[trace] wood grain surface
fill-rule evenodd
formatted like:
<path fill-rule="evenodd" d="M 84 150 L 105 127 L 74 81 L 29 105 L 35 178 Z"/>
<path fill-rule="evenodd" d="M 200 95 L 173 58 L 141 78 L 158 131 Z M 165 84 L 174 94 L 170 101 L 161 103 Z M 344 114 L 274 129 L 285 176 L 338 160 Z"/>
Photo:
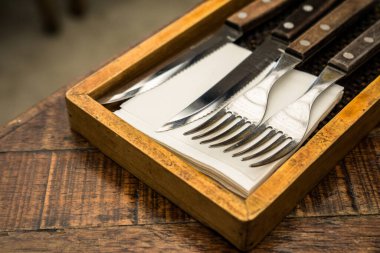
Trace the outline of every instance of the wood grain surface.
<path fill-rule="evenodd" d="M 347 73 L 353 72 L 356 69 L 370 58 L 376 55 L 376 53 L 380 51 L 380 21 L 378 21 L 369 28 L 347 46 L 329 61 L 329 64 Z"/>
<path fill-rule="evenodd" d="M 272 34 L 277 37 L 288 42 L 292 41 L 307 28 L 314 23 L 323 15 L 329 10 L 340 1 L 338 0 L 327 0 L 323 1 L 317 0 L 306 0 L 290 15 L 274 30 Z"/>
<path fill-rule="evenodd" d="M 325 16 L 308 30 L 290 44 L 287 50 L 292 53 L 297 55 L 303 59 L 307 58 L 323 47 L 342 32 L 344 30 L 349 31 L 349 26 L 353 24 L 358 19 L 360 15 L 363 15 L 376 2 L 372 0 L 346 0 L 339 5 Z"/>
<path fill-rule="evenodd" d="M 109 159 L 77 134 L 69 130 L 64 101 L 64 90 L 60 90 L 13 121 L 0 128 L 0 244 L 3 252 L 25 251 L 38 252 L 48 250 L 57 252 L 88 251 L 100 252 L 143 251 L 147 250 L 200 252 L 205 251 L 235 251 L 235 248 L 219 235 L 199 223 Z M 327 251 L 344 252 L 375 252 L 380 250 L 380 162 L 380 125 L 340 162 L 322 182 L 300 202 L 291 214 L 268 236 L 255 248 L 259 252 L 323 252 Z"/>
<path fill-rule="evenodd" d="M 232 15 L 227 19 L 227 23 L 241 31 L 245 32 L 255 27 L 256 27 L 280 12 L 282 10 L 294 0 L 280 0 L 268 1 L 256 0 L 250 4 Z"/>

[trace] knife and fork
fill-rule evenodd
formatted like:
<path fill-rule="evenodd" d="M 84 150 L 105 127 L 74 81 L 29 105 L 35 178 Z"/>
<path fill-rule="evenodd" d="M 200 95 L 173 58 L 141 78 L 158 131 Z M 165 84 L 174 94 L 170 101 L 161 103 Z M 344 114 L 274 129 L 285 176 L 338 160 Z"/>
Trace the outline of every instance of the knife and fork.
<path fill-rule="evenodd" d="M 187 132 L 186 134 L 193 134 L 209 126 L 222 118 L 226 115 L 231 115 L 219 125 L 200 135 L 193 137 L 193 139 L 203 138 L 216 132 L 233 122 L 238 117 L 242 118 L 239 122 L 227 131 L 211 139 L 203 141 L 202 143 L 212 142 L 240 129 L 248 124 L 252 125 L 240 134 L 242 137 L 246 133 L 250 133 L 261 121 L 264 117 L 266 111 L 269 94 L 272 88 L 279 79 L 288 72 L 325 46 L 336 36 L 372 5 L 373 0 L 346 0 L 339 5 L 291 43 L 279 53 L 279 60 L 273 62 L 273 66 L 269 73 L 263 79 L 258 82 L 254 83 L 255 80 L 249 85 L 252 86 L 236 99 L 224 107 L 220 106 L 216 109 L 223 108 L 208 121 L 196 128 Z M 188 108 L 186 108 L 176 115 L 174 119 L 165 124 L 160 130 L 172 129 L 174 125 L 179 127 L 179 121 L 184 122 L 183 115 Z M 191 116 L 185 116 L 186 120 L 190 122 L 198 119 L 203 116 L 199 113 Z M 227 145 L 231 142 L 235 142 L 238 136 L 231 140 L 228 140 L 219 145 Z M 210 114 L 212 105 L 208 104 L 210 108 L 204 109 L 204 113 Z M 224 84 L 221 82 L 213 86 L 217 88 Z M 199 104 L 200 97 L 193 104 Z M 203 96 L 209 96 L 207 91 Z M 243 111 L 242 108 L 250 108 Z M 239 112 L 235 114 L 235 109 Z"/>
<path fill-rule="evenodd" d="M 265 165 L 283 157 L 296 149 L 301 143 L 308 128 L 312 107 L 317 98 L 329 87 L 334 83 L 352 72 L 372 56 L 379 52 L 380 48 L 380 21 L 378 21 L 332 58 L 324 69 L 305 94 L 273 115 L 263 123 L 257 123 L 250 119 L 243 118 L 239 109 L 242 105 L 235 107 L 228 105 L 227 107 L 236 109 L 234 110 L 229 110 L 233 118 L 242 118 L 230 128 L 213 138 L 202 143 L 214 142 L 224 137 L 229 136 L 238 130 L 237 126 L 242 127 L 246 122 L 248 126 L 240 132 L 219 143 L 211 145 L 211 147 L 218 147 L 228 145 L 232 145 L 223 151 L 228 152 L 244 146 L 243 150 L 232 156 L 240 156 L 250 153 L 241 160 L 246 161 L 257 159 L 249 166 L 254 167 Z M 205 126 L 220 130 L 224 128 L 223 123 L 216 123 L 215 117 L 187 133 L 192 134 L 205 128 Z M 254 101 L 250 100 L 243 106 L 246 111 L 255 111 L 255 107 L 259 105 Z M 344 12 L 332 12 L 336 19 L 342 19 L 338 16 L 344 14 Z M 224 108 L 219 114 L 225 115 L 227 109 Z M 320 21 L 330 21 L 329 15 Z M 247 93 L 237 99 L 230 104 L 232 104 L 244 97 Z M 332 25 L 330 22 L 322 22 L 325 24 Z M 244 124 L 239 124 L 239 122 L 244 122 Z M 320 22 L 316 25 L 322 25 Z"/>
<path fill-rule="evenodd" d="M 308 117 L 310 110 L 306 111 L 304 116 L 293 124 L 303 122 L 296 135 L 291 132 L 276 125 L 280 116 L 284 117 L 285 113 L 280 113 L 270 121 L 260 124 L 265 114 L 269 91 L 279 78 L 325 45 L 341 30 L 372 5 L 375 1 L 367 0 L 346 0 L 301 36 L 297 36 L 328 10 L 341 1 L 337 0 L 318 1 L 314 0 L 307 0 L 275 30 L 270 37 L 236 68 L 196 101 L 178 114 L 158 131 L 170 130 L 186 124 L 205 116 L 220 108 L 236 94 L 240 92 L 239 96 L 221 110 L 213 117 L 198 127 L 185 134 L 193 134 L 207 128 L 212 128 L 205 133 L 194 137 L 196 139 L 205 137 L 223 129 L 239 118 L 238 122 L 228 129 L 217 136 L 201 143 L 207 143 L 216 141 L 244 129 L 226 141 L 211 146 L 216 147 L 234 144 L 225 151 L 231 151 L 249 142 L 270 128 L 269 134 L 247 149 L 234 155 L 236 156 L 245 154 L 270 141 L 280 132 L 284 134 L 274 139 L 273 143 L 258 152 L 242 159 L 248 160 L 281 147 L 279 151 L 270 157 L 252 166 L 268 163 L 285 155 L 298 146 L 307 127 Z M 149 76 L 126 91 L 103 99 L 103 103 L 112 102 L 127 99 L 145 92 L 160 85 L 195 62 L 205 57 L 224 44 L 235 41 L 243 35 L 243 31 L 254 24 L 258 24 L 277 12 L 290 2 L 282 0 L 262 1 L 256 0 L 249 6 L 230 17 L 226 23 L 219 31 L 197 45 L 176 60 L 153 75 Z M 352 70 L 352 66 L 346 72 L 329 61 L 329 66 L 320 75 L 310 92 L 322 91 L 327 83 L 331 84 Z M 345 62 L 347 66 L 356 65 L 365 58 L 361 56 L 355 56 L 352 63 Z M 309 110 L 317 96 L 308 100 Z M 222 124 L 218 121 L 227 115 L 231 115 Z M 377 43 L 369 45 L 373 46 L 372 53 L 377 47 Z M 259 15 L 253 6 L 260 7 Z M 345 59 L 352 56 L 345 53 Z M 242 104 L 247 110 L 242 112 Z M 283 110 L 287 110 L 291 107 L 290 105 Z M 271 6 L 264 4 L 272 2 Z M 299 107 L 295 101 L 295 107 Z"/>
<path fill-rule="evenodd" d="M 245 154 L 258 148 L 266 143 L 272 143 L 264 148 L 245 157 L 241 160 L 247 161 L 271 152 L 271 155 L 263 159 L 252 164 L 252 167 L 264 165 L 272 162 L 286 155 L 298 147 L 304 137 L 308 127 L 312 107 L 317 98 L 329 87 L 334 83 L 353 71 L 372 56 L 376 54 L 380 49 L 380 20 L 371 27 L 331 59 L 307 92 L 302 96 L 272 116 L 251 132 L 249 137 L 251 141 L 257 141 L 244 150 L 233 155 L 240 156 Z M 230 147 L 229 151 L 239 147 L 241 142 Z M 257 137 L 267 131 L 270 130 L 258 141 Z"/>
<path fill-rule="evenodd" d="M 160 132 L 174 129 L 197 120 L 210 114 L 221 107 L 236 94 L 246 86 L 252 86 L 260 82 L 273 67 L 282 54 L 281 52 L 304 31 L 312 24 L 316 22 L 320 16 L 341 1 L 333 0 L 320 1 L 316 0 L 308 0 L 303 3 L 273 31 L 271 35 L 244 60 L 239 65 L 205 93 L 184 109 L 172 118 L 163 126 L 158 131 Z"/>
<path fill-rule="evenodd" d="M 255 0 L 252 3 L 230 16 L 220 28 L 214 33 L 190 48 L 184 53 L 180 55 L 171 62 L 152 74 L 146 77 L 125 91 L 119 92 L 118 90 L 111 93 L 106 96 L 99 99 L 100 104 L 109 104 L 129 99 L 142 94 L 162 84 L 179 73 L 228 43 L 235 42 L 247 32 L 258 26 L 282 11 L 286 7 L 295 2 L 295 0 Z"/>

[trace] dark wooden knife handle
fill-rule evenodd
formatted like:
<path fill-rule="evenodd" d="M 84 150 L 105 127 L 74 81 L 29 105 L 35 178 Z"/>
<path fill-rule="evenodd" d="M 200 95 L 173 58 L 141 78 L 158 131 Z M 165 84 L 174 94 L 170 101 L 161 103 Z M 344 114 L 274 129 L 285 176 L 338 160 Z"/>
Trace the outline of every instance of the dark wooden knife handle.
<path fill-rule="evenodd" d="M 343 71 L 347 73 L 347 74 L 353 71 L 357 68 L 367 60 L 376 54 L 380 49 L 380 21 L 378 21 L 368 29 L 330 60 L 328 64 Z"/>
<path fill-rule="evenodd" d="M 335 5 L 342 1 L 340 0 L 307 0 L 301 5 L 276 28 L 272 33 L 272 35 L 285 41 L 290 42 L 293 40 L 304 31 L 312 24 L 316 22 L 323 15 L 330 9 Z"/>
<path fill-rule="evenodd" d="M 294 54 L 303 59 L 307 58 L 327 44 L 332 39 L 340 32 L 349 25 L 356 20 L 356 18 L 371 6 L 374 2 L 374 0 L 346 0 L 324 17 L 289 45 L 286 51 L 292 54 Z"/>
<path fill-rule="evenodd" d="M 235 13 L 227 19 L 226 23 L 231 26 L 243 32 L 245 32 L 256 27 L 269 19 L 280 12 L 284 8 L 289 4 L 296 0 L 256 0 L 250 4 L 242 9 Z"/>

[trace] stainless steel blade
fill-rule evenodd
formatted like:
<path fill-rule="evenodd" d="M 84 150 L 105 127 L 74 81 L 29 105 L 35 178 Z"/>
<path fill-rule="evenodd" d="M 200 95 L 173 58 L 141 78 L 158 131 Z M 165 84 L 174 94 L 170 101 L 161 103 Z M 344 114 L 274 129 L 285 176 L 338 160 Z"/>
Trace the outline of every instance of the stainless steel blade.
<path fill-rule="evenodd" d="M 156 131 L 159 132 L 170 130 L 187 124 L 206 116 L 218 109 L 241 90 L 242 92 L 244 88 L 248 83 L 253 86 L 260 82 L 271 71 L 287 45 L 280 41 L 270 38 L 261 45 L 248 57 L 224 78 L 196 100 L 180 112 L 161 128 Z"/>
<path fill-rule="evenodd" d="M 218 31 L 199 43 L 192 47 L 169 64 L 135 84 L 129 89 L 123 92 L 115 91 L 115 92 L 98 100 L 102 104 L 108 104 L 129 99 L 130 98 L 150 90 L 158 86 L 193 64 L 229 42 L 233 42 L 242 36 L 243 33 L 227 25 L 223 25 Z"/>

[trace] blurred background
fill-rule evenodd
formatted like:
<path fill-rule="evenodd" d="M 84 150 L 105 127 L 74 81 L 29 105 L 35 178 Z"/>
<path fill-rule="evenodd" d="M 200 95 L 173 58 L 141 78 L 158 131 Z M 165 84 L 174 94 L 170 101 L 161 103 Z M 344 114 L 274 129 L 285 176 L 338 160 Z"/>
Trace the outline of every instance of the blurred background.
<path fill-rule="evenodd" d="M 38 0 L 0 0 L 0 125 L 7 122 L 59 88 L 79 80 L 111 59 L 125 51 L 133 45 L 150 35 L 197 5 L 202 0 Z"/>

